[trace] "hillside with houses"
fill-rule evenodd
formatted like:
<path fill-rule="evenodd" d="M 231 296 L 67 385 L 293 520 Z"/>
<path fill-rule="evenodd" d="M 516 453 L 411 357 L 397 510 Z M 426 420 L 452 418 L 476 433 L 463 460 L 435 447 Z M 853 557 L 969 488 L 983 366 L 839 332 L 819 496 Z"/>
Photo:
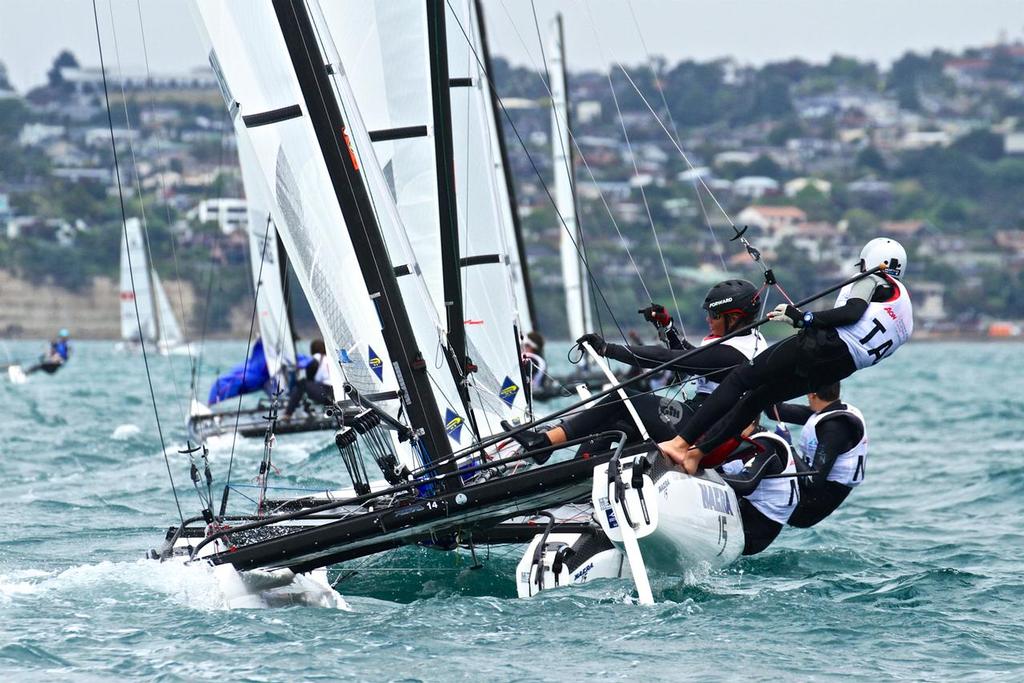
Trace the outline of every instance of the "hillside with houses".
<path fill-rule="evenodd" d="M 709 283 L 731 274 L 756 279 L 760 271 L 733 236 L 727 213 L 789 291 L 798 297 L 845 276 L 865 239 L 884 234 L 902 240 L 912 257 L 908 276 L 922 330 L 938 335 L 1014 334 L 1024 313 L 1024 44 L 1008 43 L 952 53 L 907 54 L 883 72 L 876 65 L 838 57 L 823 65 L 792 61 L 754 68 L 727 61 L 631 66 L 627 71 L 570 73 L 578 200 L 588 260 L 596 281 L 595 301 L 606 301 L 624 327 L 640 327 L 635 311 L 653 298 L 671 305 L 666 270 L 687 324 L 699 325 L 699 303 Z M 0 68 L 0 267 L 8 280 L 77 295 L 116 278 L 121 211 L 118 194 L 125 196 L 127 215 L 144 217 L 157 269 L 190 293 L 189 328 L 237 335 L 251 301 L 244 230 L 245 212 L 234 141 L 212 71 L 173 75 L 108 75 L 118 166 L 116 175 L 100 72 L 63 53 L 54 61 L 46 85 L 23 94 L 13 91 Z M 538 291 L 540 326 L 551 337 L 564 335 L 558 244 L 562 228 L 551 202 L 550 110 L 543 76 L 497 59 L 494 77 L 510 120 L 506 130 L 532 278 Z M 33 336 L 43 332 L 11 319 L 7 287 L 0 291 L 0 334 Z"/>

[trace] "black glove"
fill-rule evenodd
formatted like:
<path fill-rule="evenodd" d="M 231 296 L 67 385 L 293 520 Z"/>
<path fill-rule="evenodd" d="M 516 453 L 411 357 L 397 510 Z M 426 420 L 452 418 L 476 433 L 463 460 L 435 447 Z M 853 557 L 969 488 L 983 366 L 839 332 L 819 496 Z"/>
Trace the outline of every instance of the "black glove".
<path fill-rule="evenodd" d="M 666 308 L 658 304 L 653 303 L 648 307 L 637 311 L 648 321 L 655 325 L 659 329 L 671 327 L 673 320 Z"/>
<path fill-rule="evenodd" d="M 582 347 L 583 343 L 589 343 L 590 345 L 598 355 L 604 356 L 607 349 L 607 344 L 601 335 L 594 333 L 590 333 L 583 335 L 576 340 L 576 344 Z"/>

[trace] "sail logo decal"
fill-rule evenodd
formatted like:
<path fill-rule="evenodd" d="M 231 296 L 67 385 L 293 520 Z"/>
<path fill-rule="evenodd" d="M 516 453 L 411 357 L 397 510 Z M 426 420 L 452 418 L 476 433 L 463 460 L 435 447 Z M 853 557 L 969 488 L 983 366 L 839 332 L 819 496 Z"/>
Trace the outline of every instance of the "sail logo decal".
<path fill-rule="evenodd" d="M 369 365 L 380 381 L 383 381 L 383 364 L 382 360 L 370 346 L 368 346 L 368 361 Z"/>
<path fill-rule="evenodd" d="M 462 429 L 464 424 L 464 419 L 448 407 L 445 413 L 445 429 L 447 433 L 456 443 L 460 443 Z"/>
<path fill-rule="evenodd" d="M 499 393 L 500 398 L 509 406 L 512 406 L 519 391 L 518 385 L 508 376 L 506 376 L 501 386 Z"/>
<path fill-rule="evenodd" d="M 123 301 L 135 301 L 135 296 L 134 292 L 128 291 L 124 291 L 120 293 L 120 299 Z"/>
<path fill-rule="evenodd" d="M 349 364 L 353 362 L 347 350 L 345 349 L 340 349 L 338 353 L 338 357 L 339 363 L 345 364 Z"/>

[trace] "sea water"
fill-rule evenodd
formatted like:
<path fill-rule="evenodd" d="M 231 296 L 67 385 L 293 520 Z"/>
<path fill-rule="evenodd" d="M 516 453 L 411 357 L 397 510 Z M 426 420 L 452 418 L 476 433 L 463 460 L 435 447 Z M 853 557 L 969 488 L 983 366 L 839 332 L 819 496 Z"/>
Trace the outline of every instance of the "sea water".
<path fill-rule="evenodd" d="M 871 439 L 867 478 L 837 513 L 813 530 L 786 529 L 768 551 L 721 571 L 687 576 L 653 575 L 656 606 L 637 607 L 629 581 L 604 581 L 516 600 L 513 573 L 521 548 L 480 550 L 483 568 L 473 570 L 467 557 L 417 548 L 397 550 L 350 573 L 331 572 L 352 611 L 304 607 L 228 611 L 208 569 L 143 560 L 178 516 L 162 451 L 165 447 L 184 515 L 198 511 L 182 448 L 190 382 L 187 358 L 149 358 L 164 443 L 157 430 L 143 358 L 115 353 L 112 343 L 76 343 L 70 363 L 54 376 L 34 374 L 24 386 L 0 382 L 0 680 L 487 680 L 568 680 L 588 677 L 649 680 L 772 678 L 952 680 L 1024 678 L 1024 530 L 1024 344 L 916 343 L 844 384 L 844 397 L 864 410 Z M 322 434 L 278 439 L 276 483 L 314 488 L 338 483 L 339 458 Z M 203 395 L 214 372 L 242 360 L 244 344 L 208 344 L 201 369 Z M 259 439 L 234 444 L 233 483 L 250 484 L 263 448 Z M 231 452 L 230 439 L 212 452 L 214 475 L 222 484 Z M 10 356 L 35 354 L 40 344 L 8 343 Z"/>

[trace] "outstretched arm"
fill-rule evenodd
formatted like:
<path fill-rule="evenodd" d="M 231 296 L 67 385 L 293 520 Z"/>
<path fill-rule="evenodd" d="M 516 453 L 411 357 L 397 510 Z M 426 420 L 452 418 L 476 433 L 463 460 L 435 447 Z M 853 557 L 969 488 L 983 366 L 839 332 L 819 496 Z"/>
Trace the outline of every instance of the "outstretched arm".
<path fill-rule="evenodd" d="M 688 352 L 650 345 L 628 345 L 608 344 L 603 355 L 626 364 L 646 368 L 653 368 L 678 359 L 666 368 L 687 375 L 703 375 L 714 381 L 721 381 L 734 367 L 748 361 L 739 350 L 724 344 L 703 349 L 684 358 L 679 358 Z"/>
<path fill-rule="evenodd" d="M 773 420 L 790 424 L 806 424 L 807 420 L 815 413 L 809 406 L 805 406 L 788 403 L 778 403 L 765 409 L 764 413 L 766 417 Z"/>

